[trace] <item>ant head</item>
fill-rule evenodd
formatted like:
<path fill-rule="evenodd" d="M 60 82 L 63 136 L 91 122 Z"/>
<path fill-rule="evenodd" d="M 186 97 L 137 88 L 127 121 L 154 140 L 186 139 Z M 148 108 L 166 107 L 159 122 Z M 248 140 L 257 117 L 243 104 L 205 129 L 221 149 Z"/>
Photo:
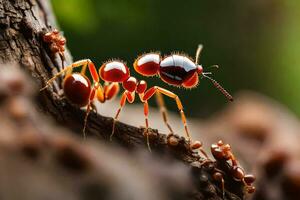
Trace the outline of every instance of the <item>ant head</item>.
<path fill-rule="evenodd" d="M 231 148 L 229 144 L 224 144 L 222 140 L 218 141 L 218 142 L 211 145 L 211 151 L 214 157 L 218 160 L 226 160 L 230 159 L 231 152 Z"/>
<path fill-rule="evenodd" d="M 197 87 L 197 86 L 199 82 L 199 77 L 197 76 L 202 75 L 203 71 L 202 65 L 197 65 L 196 71 L 193 76 L 183 83 L 182 86 L 186 88 L 193 88 Z"/>
<path fill-rule="evenodd" d="M 198 75 L 202 75 L 203 71 L 203 69 L 202 65 L 197 65 L 197 71 Z"/>
<path fill-rule="evenodd" d="M 221 146 L 218 146 L 220 145 L 215 143 L 211 145 L 211 152 L 214 158 L 218 160 L 223 160 L 224 158 L 224 154 L 221 148 Z"/>
<path fill-rule="evenodd" d="M 224 144 L 225 143 L 221 140 L 220 139 L 217 143 L 218 146 L 223 146 Z"/>
<path fill-rule="evenodd" d="M 125 64 L 125 63 L 118 61 L 110 61 L 106 63 L 105 63 L 100 67 L 99 72 L 100 77 L 105 81 L 110 82 L 123 82 L 130 78 L 130 73 L 128 68 Z"/>
<path fill-rule="evenodd" d="M 194 75 L 182 84 L 183 87 L 188 88 L 194 88 L 198 85 L 199 81 L 198 74 L 196 73 L 194 73 Z"/>

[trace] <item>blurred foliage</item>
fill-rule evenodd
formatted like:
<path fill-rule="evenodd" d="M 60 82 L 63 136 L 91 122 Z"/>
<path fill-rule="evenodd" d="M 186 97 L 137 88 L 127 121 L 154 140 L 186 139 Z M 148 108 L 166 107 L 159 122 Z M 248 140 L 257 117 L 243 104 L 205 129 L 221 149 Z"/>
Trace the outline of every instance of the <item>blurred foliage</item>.
<path fill-rule="evenodd" d="M 57 17 L 61 27 L 68 40 L 67 44 L 70 49 L 75 60 L 85 58 L 91 58 L 99 66 L 109 58 L 118 58 L 126 61 L 130 68 L 135 58 L 142 53 L 152 51 L 161 51 L 164 55 L 177 51 L 184 52 L 193 57 L 198 43 L 204 44 L 204 50 L 201 58 L 201 62 L 207 70 L 213 70 L 214 76 L 223 86 L 234 94 L 240 90 L 248 89 L 258 91 L 275 98 L 287 105 L 300 115 L 300 87 L 298 75 L 300 71 L 300 62 L 299 58 L 300 46 L 299 38 L 300 32 L 300 2 L 296 0 L 268 0 L 264 1 L 258 0 L 247 1 L 225 0 L 214 0 L 210 1 L 198 0 L 183 1 L 179 0 L 71 0 L 64 1 L 57 0 L 52 0 Z M 203 80 L 197 88 L 190 91 L 168 86 L 155 77 L 146 79 L 150 85 L 158 85 L 163 86 L 179 94 L 189 115 L 198 116 L 206 116 L 217 110 L 227 102 L 207 80 Z M 220 70 L 214 70 L 206 67 L 215 64 L 220 65 Z M 166 99 L 169 107 L 175 110 L 175 103 Z M 132 73 L 139 78 L 143 78 L 138 75 L 132 69 Z"/>

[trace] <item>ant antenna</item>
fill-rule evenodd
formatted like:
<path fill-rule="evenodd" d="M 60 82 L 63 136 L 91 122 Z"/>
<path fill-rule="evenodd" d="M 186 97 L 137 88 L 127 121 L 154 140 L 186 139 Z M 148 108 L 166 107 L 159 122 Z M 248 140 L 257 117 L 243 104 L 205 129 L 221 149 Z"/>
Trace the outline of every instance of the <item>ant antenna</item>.
<path fill-rule="evenodd" d="M 226 91 L 217 81 L 203 73 L 202 72 L 203 77 L 204 77 L 210 80 L 217 89 L 230 101 L 233 101 L 233 97 L 229 94 L 230 93 Z"/>
<path fill-rule="evenodd" d="M 213 66 L 209 66 L 209 68 L 214 68 L 219 69 L 219 65 L 211 65 Z"/>
<path fill-rule="evenodd" d="M 196 52 L 195 62 L 196 60 L 195 64 L 198 65 L 199 60 L 201 52 L 203 48 L 203 45 L 201 44 L 199 44 Z"/>
<path fill-rule="evenodd" d="M 212 72 L 204 72 L 201 74 L 206 75 L 212 75 Z"/>

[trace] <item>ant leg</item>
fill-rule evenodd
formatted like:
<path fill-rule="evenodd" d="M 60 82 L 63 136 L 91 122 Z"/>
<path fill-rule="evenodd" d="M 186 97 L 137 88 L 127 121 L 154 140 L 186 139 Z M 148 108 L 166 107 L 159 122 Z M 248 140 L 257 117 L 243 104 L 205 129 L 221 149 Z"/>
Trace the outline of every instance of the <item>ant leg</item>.
<path fill-rule="evenodd" d="M 217 171 L 213 174 L 213 178 L 217 181 L 221 183 L 221 184 L 223 199 L 225 199 L 225 184 L 224 179 L 222 173 L 222 171 L 220 170 L 214 169 Z"/>
<path fill-rule="evenodd" d="M 45 89 L 58 77 L 64 73 L 70 74 L 74 68 L 80 67 L 81 66 L 85 67 L 90 63 L 92 63 L 92 61 L 88 59 L 83 60 L 77 61 L 70 65 L 65 68 L 56 74 L 50 79 L 49 79 L 44 87 L 39 90 L 41 91 Z"/>
<path fill-rule="evenodd" d="M 115 126 L 116 122 L 118 119 L 120 113 L 122 109 L 125 105 L 126 101 L 130 102 L 128 103 L 133 103 L 133 102 L 135 98 L 135 92 L 131 93 L 126 90 L 125 90 L 122 95 L 120 102 L 120 106 L 113 120 L 112 132 L 110 137 L 110 141 L 112 141 L 112 138 L 114 134 L 115 130 Z"/>
<path fill-rule="evenodd" d="M 92 107 L 92 103 L 95 96 L 95 93 L 96 89 L 94 86 L 90 94 L 89 101 L 87 107 L 86 114 L 84 120 L 83 134 L 83 138 L 86 139 L 86 128 L 88 117 L 90 113 Z"/>
<path fill-rule="evenodd" d="M 160 111 L 163 117 L 164 122 L 168 128 L 171 134 L 173 134 L 173 131 L 171 127 L 168 122 L 167 113 L 167 109 L 166 109 L 164 101 L 162 96 L 160 92 L 156 92 L 156 97 L 157 103 L 160 109 Z"/>
<path fill-rule="evenodd" d="M 191 143 L 190 148 L 193 150 L 197 150 L 201 152 L 203 156 L 207 159 L 205 160 L 209 160 L 209 158 L 207 154 L 203 149 L 203 147 L 202 149 L 203 145 L 202 142 L 198 141 L 193 141 L 195 142 Z"/>
<path fill-rule="evenodd" d="M 65 58 L 64 53 L 60 52 L 59 54 L 61 61 L 61 66 L 63 70 L 64 68 L 64 64 Z"/>
<path fill-rule="evenodd" d="M 154 93 L 159 92 L 165 95 L 174 99 L 177 105 L 179 112 L 181 116 L 182 121 L 184 125 L 186 135 L 189 141 L 191 140 L 191 138 L 188 129 L 186 121 L 186 118 L 183 110 L 183 106 L 178 96 L 172 92 L 157 86 L 155 86 L 150 88 L 144 93 L 143 98 L 142 100 L 145 101 L 151 98 L 154 94 Z"/>
<path fill-rule="evenodd" d="M 105 86 L 104 89 L 104 95 L 106 100 L 110 100 L 114 98 L 119 92 L 119 83 L 115 82 L 111 83 L 110 84 Z"/>
<path fill-rule="evenodd" d="M 84 75 L 86 71 L 87 65 L 89 68 L 89 70 L 93 79 L 94 85 L 90 94 L 89 101 L 87 107 L 86 113 L 84 121 L 83 136 L 85 140 L 86 138 L 86 128 L 88 117 L 90 113 L 91 109 L 95 108 L 93 104 L 93 102 L 95 95 L 96 91 L 98 91 L 100 87 L 101 89 L 101 85 L 99 82 L 99 77 L 96 69 L 93 63 L 89 60 L 83 64 L 83 67 L 81 71 L 81 74 Z"/>
<path fill-rule="evenodd" d="M 97 108 L 95 104 L 94 103 L 93 101 L 91 104 L 91 111 L 96 112 L 94 113 L 98 114 Z"/>
<path fill-rule="evenodd" d="M 148 118 L 149 110 L 148 101 L 146 101 L 148 100 L 144 101 L 144 110 L 145 124 L 145 128 L 146 126 L 145 132 L 147 140 L 147 146 L 149 151 L 151 152 L 151 150 L 149 138 L 149 125 Z"/>

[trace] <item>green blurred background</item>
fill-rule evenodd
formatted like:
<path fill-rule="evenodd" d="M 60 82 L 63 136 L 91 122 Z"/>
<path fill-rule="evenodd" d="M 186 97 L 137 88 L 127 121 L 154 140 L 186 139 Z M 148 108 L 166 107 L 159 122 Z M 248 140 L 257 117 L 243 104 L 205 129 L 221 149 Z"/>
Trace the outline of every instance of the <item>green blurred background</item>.
<path fill-rule="evenodd" d="M 245 89 L 254 90 L 274 98 L 286 105 L 300 116 L 300 83 L 298 75 L 300 71 L 300 60 L 298 56 L 300 49 L 300 0 L 254 0 L 248 1 L 226 0 L 191 0 L 187 1 L 173 0 L 52 0 L 57 19 L 68 41 L 67 45 L 71 51 L 74 59 L 90 58 L 99 66 L 105 61 L 111 58 L 118 58 L 124 60 L 132 68 L 133 60 L 140 54 L 151 51 L 160 51 L 164 54 L 169 54 L 175 51 L 185 52 L 194 58 L 196 48 L 199 43 L 204 45 L 200 63 L 205 67 L 215 64 L 220 66 L 219 70 L 211 69 L 214 73 L 214 78 L 233 94 Z M 208 80 L 202 80 L 197 88 L 189 91 L 188 90 L 167 86 L 156 77 L 146 79 L 150 85 L 158 85 L 168 88 L 180 95 L 189 116 L 206 117 L 218 110 L 227 103 L 225 98 L 214 88 Z M 166 98 L 169 108 L 176 110 L 175 104 Z M 142 78 L 132 70 L 132 73 L 140 79 Z M 153 106 L 156 101 L 151 101 Z"/>

